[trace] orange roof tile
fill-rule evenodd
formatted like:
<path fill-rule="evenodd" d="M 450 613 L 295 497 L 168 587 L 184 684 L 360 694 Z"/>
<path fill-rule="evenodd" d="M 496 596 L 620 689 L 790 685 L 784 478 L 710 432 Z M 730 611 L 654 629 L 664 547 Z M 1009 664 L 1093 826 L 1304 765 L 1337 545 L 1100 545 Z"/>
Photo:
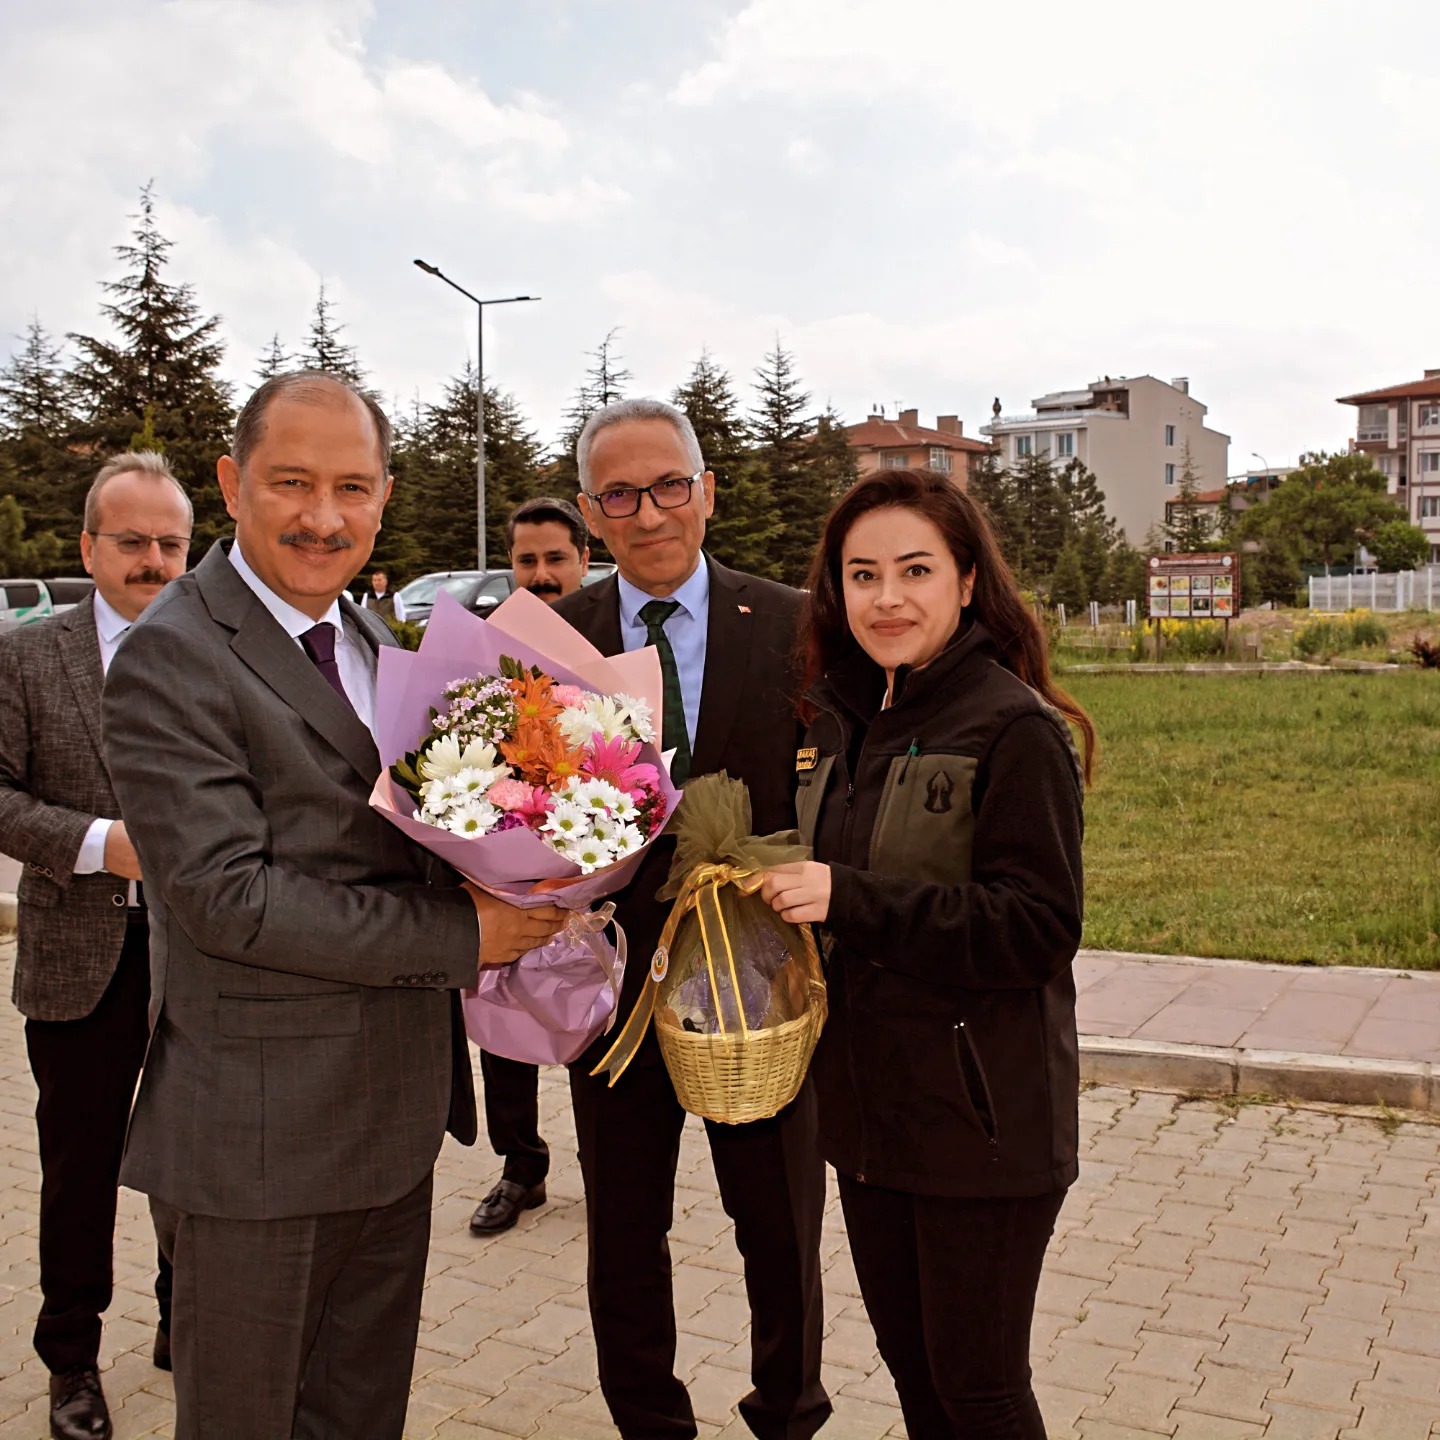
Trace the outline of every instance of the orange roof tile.
<path fill-rule="evenodd" d="M 869 449 L 932 446 L 974 453 L 987 453 L 993 448 L 990 444 L 949 432 L 918 426 L 903 426 L 895 421 L 872 415 L 864 421 L 846 426 L 849 444 L 853 447 Z"/>
<path fill-rule="evenodd" d="M 1428 378 L 1339 398 L 1337 402 L 1356 405 L 1394 399 L 1407 399 L 1440 398 L 1440 373 Z"/>

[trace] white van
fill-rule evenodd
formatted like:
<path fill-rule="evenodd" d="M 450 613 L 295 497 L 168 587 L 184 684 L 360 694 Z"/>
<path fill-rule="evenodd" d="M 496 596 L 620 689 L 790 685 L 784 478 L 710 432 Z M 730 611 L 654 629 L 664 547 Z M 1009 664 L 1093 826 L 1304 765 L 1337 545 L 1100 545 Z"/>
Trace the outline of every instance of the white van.
<path fill-rule="evenodd" d="M 47 617 L 54 613 L 54 604 L 48 587 L 43 581 L 31 579 L 0 579 L 0 628 L 27 624 Z"/>

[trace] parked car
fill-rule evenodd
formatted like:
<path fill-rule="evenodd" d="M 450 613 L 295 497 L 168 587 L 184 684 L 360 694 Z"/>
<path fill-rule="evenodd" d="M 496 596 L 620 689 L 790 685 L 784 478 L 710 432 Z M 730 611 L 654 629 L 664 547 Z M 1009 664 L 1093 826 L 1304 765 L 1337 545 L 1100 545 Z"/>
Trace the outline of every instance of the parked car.
<path fill-rule="evenodd" d="M 55 614 L 55 606 L 47 582 L 29 578 L 0 580 L 0 629 L 28 624 Z"/>
<path fill-rule="evenodd" d="M 71 609 L 95 589 L 93 578 L 86 576 L 53 578 L 45 582 L 51 596 L 54 613 L 58 614 Z"/>
<path fill-rule="evenodd" d="M 404 605 L 407 620 L 424 629 L 438 597 L 442 591 L 448 593 L 474 613 L 485 616 L 503 601 L 515 588 L 513 570 L 502 569 L 437 572 L 423 576 L 403 587 L 398 593 Z M 582 583 L 589 585 L 607 577 L 615 571 L 614 564 L 592 564 Z"/>

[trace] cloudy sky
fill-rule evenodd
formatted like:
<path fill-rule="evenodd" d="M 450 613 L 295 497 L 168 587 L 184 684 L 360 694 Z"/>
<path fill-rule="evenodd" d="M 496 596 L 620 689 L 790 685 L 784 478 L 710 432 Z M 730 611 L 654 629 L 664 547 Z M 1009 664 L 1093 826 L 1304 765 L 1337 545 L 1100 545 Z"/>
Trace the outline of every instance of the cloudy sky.
<path fill-rule="evenodd" d="M 469 305 L 409 263 L 423 255 L 482 295 L 539 294 L 544 303 L 489 312 L 486 365 L 550 438 L 593 346 L 614 326 L 637 393 L 668 393 L 703 346 L 744 380 L 778 334 L 816 397 L 856 420 L 878 403 L 960 414 L 973 434 L 999 395 L 1007 412 L 1104 374 L 1188 375 L 1214 426 L 1232 436 L 1230 471 L 1344 443 L 1353 414 L 1333 397 L 1440 367 L 1435 272 L 1440 223 L 1435 134 L 1440 112 L 1440 7 L 1431 0 L 1212 0 L 1204 6 L 1125 0 L 1088 8 L 1047 0 L 377 0 L 4 0 L 0 31 L 0 355 L 34 313 L 54 332 L 97 327 L 98 280 L 112 276 L 140 185 L 153 177 L 177 276 L 225 320 L 228 374 L 243 386 L 271 333 L 298 340 L 323 279 L 377 384 L 392 397 L 431 396 L 474 348 Z"/>

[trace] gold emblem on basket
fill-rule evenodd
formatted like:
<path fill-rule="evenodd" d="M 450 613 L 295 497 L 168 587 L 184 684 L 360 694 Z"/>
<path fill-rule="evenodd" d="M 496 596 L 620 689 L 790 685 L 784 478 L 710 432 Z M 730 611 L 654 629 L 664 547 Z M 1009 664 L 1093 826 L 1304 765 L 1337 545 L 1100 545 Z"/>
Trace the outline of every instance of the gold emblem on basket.
<path fill-rule="evenodd" d="M 669 955 L 667 947 L 661 945 L 655 952 L 652 958 L 650 970 L 651 979 L 657 984 L 664 980 L 669 967 Z"/>
<path fill-rule="evenodd" d="M 796 772 L 804 772 L 812 770 L 818 767 L 819 752 L 817 747 L 805 747 L 797 750 L 796 761 Z"/>

